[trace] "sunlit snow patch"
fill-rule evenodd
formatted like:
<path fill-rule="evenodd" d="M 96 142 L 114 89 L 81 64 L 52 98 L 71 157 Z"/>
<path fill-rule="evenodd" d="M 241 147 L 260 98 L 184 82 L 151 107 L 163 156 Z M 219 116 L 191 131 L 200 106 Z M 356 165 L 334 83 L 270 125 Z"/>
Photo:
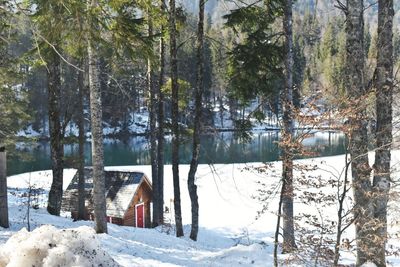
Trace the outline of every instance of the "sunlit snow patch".
<path fill-rule="evenodd" d="M 24 228 L 12 236 L 4 245 L 0 246 L 0 267 L 35 266 L 39 267 L 64 266 L 68 267 L 77 266 L 87 267 L 92 266 L 107 266 L 116 267 L 120 265 L 115 262 L 107 252 L 102 249 L 99 241 L 97 240 L 95 231 L 91 227 L 83 226 L 78 228 L 61 230 L 49 225 L 45 225 L 30 232 Z"/>

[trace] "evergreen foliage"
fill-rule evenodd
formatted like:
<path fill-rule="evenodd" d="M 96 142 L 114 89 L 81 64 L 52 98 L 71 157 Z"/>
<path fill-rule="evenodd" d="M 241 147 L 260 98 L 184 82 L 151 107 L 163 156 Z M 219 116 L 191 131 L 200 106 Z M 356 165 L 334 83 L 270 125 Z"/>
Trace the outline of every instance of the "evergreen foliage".
<path fill-rule="evenodd" d="M 5 145 L 12 144 L 16 133 L 26 122 L 29 118 L 27 111 L 27 95 L 22 85 L 17 82 L 22 76 L 18 68 L 18 60 L 10 49 L 11 46 L 15 41 L 16 28 L 12 26 L 14 18 L 15 18 L 12 12 L 12 7 L 8 1 L 0 1 L 0 115 L 0 145 Z"/>
<path fill-rule="evenodd" d="M 239 41 L 234 44 L 234 47 L 230 53 L 229 69 L 230 85 L 231 94 L 238 98 L 242 104 L 247 104 L 257 96 L 267 96 L 273 94 L 277 94 L 282 87 L 283 75 L 282 63 L 283 57 L 283 52 L 282 43 L 280 39 L 281 33 L 274 28 L 275 19 L 282 15 L 282 8 L 279 4 L 279 1 L 268 1 L 264 6 L 252 5 L 243 7 L 235 10 L 230 14 L 225 16 L 227 20 L 226 25 L 233 28 L 237 35 L 239 33 Z"/>

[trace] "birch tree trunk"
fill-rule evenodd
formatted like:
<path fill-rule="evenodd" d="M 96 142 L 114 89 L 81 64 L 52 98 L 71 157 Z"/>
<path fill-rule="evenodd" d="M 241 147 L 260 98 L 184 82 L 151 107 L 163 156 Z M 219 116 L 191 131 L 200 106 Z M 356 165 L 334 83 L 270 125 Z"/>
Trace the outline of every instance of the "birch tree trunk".
<path fill-rule="evenodd" d="M 196 43 L 197 57 L 197 66 L 195 96 L 195 113 L 193 137 L 192 157 L 188 177 L 188 189 L 191 201 L 192 224 L 191 229 L 190 238 L 195 241 L 197 240 L 199 219 L 199 207 L 197 189 L 195 182 L 195 177 L 197 170 L 200 151 L 200 136 L 201 130 L 202 108 L 202 100 L 204 89 L 204 18 L 205 0 L 199 0 L 199 15 L 197 37 Z"/>
<path fill-rule="evenodd" d="M 179 123 L 178 125 L 179 113 L 178 101 L 179 95 L 178 73 L 177 58 L 177 49 L 176 40 L 177 36 L 176 23 L 176 11 L 175 0 L 170 0 L 169 3 L 170 10 L 169 19 L 170 40 L 171 74 L 172 96 L 172 165 L 173 176 L 174 198 L 174 208 L 175 214 L 176 232 L 177 238 L 184 235 L 183 231 L 181 209 L 180 189 L 179 174 L 179 144 L 180 140 L 179 135 Z"/>
<path fill-rule="evenodd" d="M 285 0 L 283 26 L 285 38 L 285 58 L 284 62 L 285 68 L 285 87 L 282 96 L 283 118 L 282 149 L 282 176 L 284 187 L 282 191 L 282 206 L 283 228 L 283 252 L 286 253 L 291 252 L 296 248 L 294 232 L 294 213 L 293 200 L 294 196 L 293 187 L 293 160 L 292 147 L 294 126 L 293 121 L 293 43 L 292 20 L 292 0 Z"/>
<path fill-rule="evenodd" d="M 61 206 L 63 189 L 63 159 L 64 153 L 63 140 L 63 136 L 60 118 L 61 83 L 60 64 L 60 57 L 53 49 L 49 53 L 49 58 L 47 66 L 47 76 L 48 98 L 49 125 L 51 157 L 53 179 L 49 194 L 47 210 L 50 214 L 58 216 L 60 215 Z M 56 47 L 57 51 L 58 47 Z"/>
<path fill-rule="evenodd" d="M 393 112 L 392 108 L 393 98 L 393 19 L 394 13 L 393 4 L 393 0 L 379 0 L 378 23 L 378 38 L 377 65 L 375 81 L 376 103 L 376 119 L 377 123 L 376 128 L 376 148 L 375 155 L 373 187 L 375 200 L 374 207 L 374 217 L 377 225 L 375 234 L 377 238 L 373 245 L 375 254 L 374 257 L 374 263 L 378 266 L 386 266 L 385 251 L 385 247 L 387 240 L 387 205 L 389 196 L 390 184 L 390 177 L 391 145 L 393 140 L 392 133 L 392 117 Z"/>
<path fill-rule="evenodd" d="M 357 261 L 356 265 L 359 266 L 371 259 L 374 252 L 370 249 L 372 248 L 373 232 L 371 231 L 374 226 L 373 215 L 373 208 L 371 198 L 371 185 L 370 174 L 371 170 L 368 159 L 368 142 L 366 116 L 365 94 L 364 79 L 364 24 L 363 15 L 364 9 L 363 0 L 347 0 L 346 37 L 346 86 L 351 107 L 353 111 L 349 119 L 349 148 L 351 159 L 351 168 L 353 184 L 354 204 L 354 211 L 356 231 L 357 257 Z"/>
<path fill-rule="evenodd" d="M 6 162 L 6 152 L 5 152 L 3 147 L 0 147 L 0 227 L 8 228 L 9 227 L 8 206 L 7 185 L 7 181 Z"/>
<path fill-rule="evenodd" d="M 96 46 L 90 36 L 88 38 L 88 51 L 89 73 L 90 106 L 91 120 L 92 146 L 93 183 L 94 216 L 95 218 L 95 229 L 97 233 L 107 233 L 106 210 L 105 187 L 104 166 L 103 143 L 102 120 L 102 106 L 99 73 L 99 64 Z M 98 29 L 98 25 L 95 25 L 92 13 L 89 18 L 89 27 L 92 29 Z M 96 0 L 89 0 L 89 10 L 97 9 L 98 5 Z"/>
<path fill-rule="evenodd" d="M 77 121 L 79 131 L 78 136 L 79 147 L 78 150 L 78 162 L 79 160 L 78 167 L 78 220 L 85 220 L 85 189 L 84 166 L 85 161 L 84 156 L 84 144 L 85 140 L 84 129 L 84 74 L 82 71 L 78 71 L 78 102 L 78 123 Z M 83 60 L 79 67 L 84 68 Z"/>

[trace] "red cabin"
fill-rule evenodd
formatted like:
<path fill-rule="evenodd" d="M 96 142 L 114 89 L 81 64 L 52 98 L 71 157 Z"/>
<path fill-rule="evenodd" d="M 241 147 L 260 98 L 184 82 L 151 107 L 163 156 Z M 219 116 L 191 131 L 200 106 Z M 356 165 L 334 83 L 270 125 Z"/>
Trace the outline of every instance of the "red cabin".
<path fill-rule="evenodd" d="M 147 228 L 151 227 L 151 215 L 152 187 L 151 183 L 144 173 L 140 172 L 114 171 L 105 171 L 105 181 L 107 213 L 107 221 L 119 225 Z M 78 211 L 78 174 L 76 174 L 63 195 L 62 210 L 70 212 L 72 218 L 77 219 Z M 85 204 L 86 212 L 85 219 L 91 220 L 94 218 L 93 213 L 93 187 L 92 168 L 85 168 Z"/>

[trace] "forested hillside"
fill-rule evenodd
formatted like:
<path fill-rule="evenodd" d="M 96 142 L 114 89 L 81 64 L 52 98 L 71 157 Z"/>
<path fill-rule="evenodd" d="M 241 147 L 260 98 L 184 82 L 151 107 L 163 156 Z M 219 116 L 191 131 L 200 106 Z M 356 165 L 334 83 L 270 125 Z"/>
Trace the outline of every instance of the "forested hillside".
<path fill-rule="evenodd" d="M 335 7 L 333 1 L 310 1 L 296 1 L 294 7 L 295 47 L 296 51 L 295 76 L 298 89 L 298 102 L 303 98 L 324 90 L 341 90 L 340 69 L 343 64 L 345 19 L 339 8 Z M 142 134 L 146 132 L 148 124 L 146 83 L 146 68 L 141 58 L 131 62 L 128 54 L 120 54 L 107 44 L 103 47 L 100 64 L 101 84 L 103 99 L 103 118 L 106 128 L 106 134 L 123 136 L 131 133 Z M 237 119 L 236 112 L 243 114 L 241 104 L 228 96 L 229 80 L 227 76 L 229 69 L 228 59 L 233 44 L 238 37 L 229 27 L 224 26 L 224 16 L 241 5 L 230 1 L 208 1 L 205 8 L 207 16 L 206 20 L 205 59 L 205 90 L 209 113 L 218 108 L 220 112 L 211 116 L 207 124 L 223 128 L 233 124 L 228 121 Z M 45 87 L 45 69 L 38 59 L 34 57 L 38 33 L 31 30 L 31 22 L 22 15 L 12 18 L 20 30 L 12 43 L 10 48 L 15 54 L 24 58 L 20 73 L 24 75 L 23 83 L 16 86 L 22 86 L 29 101 L 28 107 L 31 111 L 32 118 L 20 135 L 48 136 L 47 120 L 48 108 L 46 103 L 47 91 Z M 178 55 L 181 66 L 179 70 L 183 89 L 191 92 L 195 82 L 195 76 L 191 70 L 194 66 L 195 51 L 192 32 L 196 25 L 195 13 L 197 9 L 197 1 L 182 1 L 182 15 L 185 22 L 180 30 Z M 77 135 L 75 108 L 72 103 L 76 103 L 77 94 L 65 89 L 78 85 L 78 81 L 72 77 L 77 70 L 72 66 L 79 62 L 70 62 L 69 58 L 61 61 L 64 78 L 62 94 L 63 109 L 60 114 L 65 114 L 71 123 L 66 125 L 66 134 Z M 370 58 L 376 54 L 377 5 L 371 0 L 365 13 L 366 55 Z M 395 61 L 400 53 L 400 36 L 397 28 L 394 35 Z M 189 99 L 182 99 L 182 107 L 189 111 L 192 106 Z M 182 123 L 190 124 L 190 117 L 182 119 Z M 269 101 L 278 108 L 277 99 Z M 371 58 L 369 65 L 373 68 L 374 62 Z M 77 50 L 69 45 L 65 49 Z M 230 115 L 224 114 L 224 108 Z M 117 57 L 119 64 L 114 64 Z M 319 2 L 316 10 L 315 2 Z M 167 118 L 172 114 L 166 113 Z M 88 105 L 84 103 L 87 110 Z"/>
<path fill-rule="evenodd" d="M 294 11 L 300 14 L 304 14 L 308 10 L 313 11 L 316 9 L 321 22 L 325 22 L 337 16 L 343 16 L 337 7 L 337 3 L 335 1 L 325 0 L 303 0 L 294 2 Z M 228 14 L 230 10 L 234 9 L 244 4 L 239 1 L 229 1 L 209 0 L 207 3 L 206 12 L 212 17 L 214 22 L 218 23 L 222 23 L 222 16 Z M 377 25 L 377 13 L 378 6 L 377 1 L 369 0 L 364 2 L 367 8 L 365 14 L 365 21 L 369 24 L 375 26 Z M 189 12 L 194 13 L 197 11 L 199 0 L 179 0 Z M 397 11 L 400 9 L 400 3 L 395 1 L 394 8 L 396 13 L 395 20 L 394 19 L 396 27 L 400 27 L 400 16 Z M 252 1 L 246 1 L 247 4 Z"/>

